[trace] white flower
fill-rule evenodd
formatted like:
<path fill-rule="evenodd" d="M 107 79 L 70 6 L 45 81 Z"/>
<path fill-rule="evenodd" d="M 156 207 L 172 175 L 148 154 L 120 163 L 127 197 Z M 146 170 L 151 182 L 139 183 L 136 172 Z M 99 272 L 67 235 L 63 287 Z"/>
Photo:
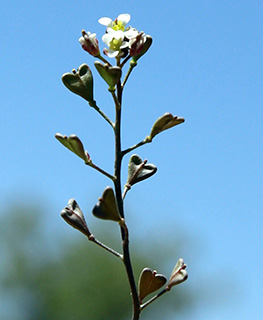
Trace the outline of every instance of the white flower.
<path fill-rule="evenodd" d="M 105 17 L 100 18 L 98 21 L 100 24 L 107 26 L 107 28 L 111 28 L 116 31 L 118 30 L 125 31 L 125 27 L 130 20 L 131 16 L 128 14 L 121 14 L 113 21 L 111 18 Z"/>
<path fill-rule="evenodd" d="M 125 35 L 123 31 L 119 30 L 115 31 L 114 29 L 110 28 L 109 28 L 107 33 L 103 35 L 102 40 L 109 48 L 110 49 L 107 49 L 105 53 L 110 57 L 116 57 L 122 49 L 128 47 L 129 43 L 130 42 L 124 41 Z"/>

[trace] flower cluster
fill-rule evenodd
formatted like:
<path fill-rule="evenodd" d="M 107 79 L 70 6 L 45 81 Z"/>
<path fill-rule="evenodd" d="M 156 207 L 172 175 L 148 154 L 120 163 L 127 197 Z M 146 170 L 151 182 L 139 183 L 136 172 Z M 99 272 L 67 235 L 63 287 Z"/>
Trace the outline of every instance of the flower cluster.
<path fill-rule="evenodd" d="M 130 20 L 131 16 L 128 14 L 121 14 L 114 20 L 107 17 L 100 18 L 98 22 L 106 27 L 106 33 L 102 36 L 102 40 L 108 47 L 103 50 L 104 54 L 111 58 L 118 57 L 125 57 L 128 53 L 130 57 L 139 55 L 143 51 L 147 38 L 144 32 L 140 32 L 136 29 L 132 27 L 127 27 L 127 25 Z M 82 37 L 80 37 L 79 41 L 82 46 L 82 48 L 93 56 L 99 56 L 100 52 L 97 38 L 95 33 L 86 32 L 84 29 L 82 32 Z"/>

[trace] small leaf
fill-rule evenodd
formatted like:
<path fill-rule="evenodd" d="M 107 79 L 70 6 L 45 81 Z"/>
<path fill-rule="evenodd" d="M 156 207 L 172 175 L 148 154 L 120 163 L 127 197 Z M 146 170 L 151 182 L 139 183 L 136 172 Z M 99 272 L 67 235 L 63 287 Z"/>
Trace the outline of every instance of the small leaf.
<path fill-rule="evenodd" d="M 55 133 L 55 138 L 67 148 L 74 153 L 84 160 L 86 164 L 90 161 L 90 158 L 87 152 L 85 152 L 83 145 L 80 139 L 75 135 L 71 135 L 68 137 L 59 133 L 57 133 L 56 135 Z"/>
<path fill-rule="evenodd" d="M 170 113 L 165 113 L 165 114 L 157 119 L 152 128 L 151 131 L 150 135 L 147 137 L 150 141 L 158 134 L 163 131 L 182 123 L 185 121 L 184 118 L 174 116 Z"/>
<path fill-rule="evenodd" d="M 108 65 L 109 64 L 104 64 L 104 65 L 100 62 L 99 61 L 95 61 L 94 64 L 101 77 L 104 79 L 109 86 L 109 89 L 110 91 L 115 90 L 115 86 L 119 81 L 121 77 L 122 71 L 120 67 L 114 66 L 113 67 Z"/>
<path fill-rule="evenodd" d="M 141 273 L 139 280 L 139 296 L 140 302 L 148 295 L 159 289 L 165 284 L 167 280 L 165 276 L 161 274 L 156 274 L 158 273 L 154 270 L 153 272 L 150 268 L 144 268 Z"/>
<path fill-rule="evenodd" d="M 111 220 L 119 222 L 121 221 L 121 218 L 119 214 L 113 189 L 111 187 L 107 187 L 104 191 L 101 198 L 99 198 L 99 202 L 94 206 L 93 211 L 93 215 L 100 219 Z"/>
<path fill-rule="evenodd" d="M 130 60 L 130 65 L 132 66 L 136 66 L 137 62 L 139 59 L 140 58 L 147 52 L 151 45 L 153 41 L 152 37 L 148 35 L 146 35 L 146 42 L 144 44 L 143 50 L 137 55 L 132 57 L 131 62 Z"/>
<path fill-rule="evenodd" d="M 155 165 L 151 164 L 146 164 L 146 161 L 143 162 L 141 158 L 137 155 L 135 154 L 130 157 L 128 165 L 128 173 L 127 184 L 132 185 L 138 182 L 148 178 L 152 176 L 157 171 L 157 167 Z"/>
<path fill-rule="evenodd" d="M 187 279 L 188 277 L 187 271 L 184 269 L 188 266 L 185 264 L 184 265 L 184 261 L 181 257 L 177 262 L 173 270 L 167 286 L 170 290 L 171 288 L 171 287 L 181 283 Z"/>
<path fill-rule="evenodd" d="M 85 99 L 86 100 L 90 103 L 94 103 L 93 96 L 93 78 L 92 73 L 90 69 L 87 64 L 82 64 L 78 69 L 78 70 L 72 73 L 66 73 L 62 75 L 62 80 L 64 84 L 69 90 Z"/>
<path fill-rule="evenodd" d="M 68 206 L 64 208 L 61 212 L 61 215 L 64 220 L 70 225 L 76 229 L 77 229 L 87 236 L 90 236 L 91 234 L 88 228 L 83 214 L 80 208 L 77 203 L 75 199 L 70 199 L 68 202 Z"/>

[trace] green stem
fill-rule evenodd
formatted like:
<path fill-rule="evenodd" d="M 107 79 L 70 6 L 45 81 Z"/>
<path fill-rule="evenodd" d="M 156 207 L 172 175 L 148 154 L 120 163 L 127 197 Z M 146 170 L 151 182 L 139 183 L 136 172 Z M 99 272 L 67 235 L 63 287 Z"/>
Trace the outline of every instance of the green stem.
<path fill-rule="evenodd" d="M 113 129 L 114 129 L 115 125 L 114 124 L 108 117 L 97 105 L 95 100 L 94 100 L 90 102 L 89 101 L 89 105 L 95 109 L 106 121 L 110 124 Z"/>
<path fill-rule="evenodd" d="M 122 151 L 122 156 L 123 156 L 128 153 L 137 148 L 147 143 L 151 142 L 148 138 L 147 140 L 147 136 L 145 139 L 140 142 L 129 148 L 126 148 L 128 149 Z"/>
<path fill-rule="evenodd" d="M 131 64 L 126 75 L 121 86 L 122 88 L 123 89 L 132 71 L 135 66 L 136 65 L 131 66 Z"/>
<path fill-rule="evenodd" d="M 119 253 L 112 249 L 96 239 L 93 234 L 88 237 L 89 240 L 98 245 L 109 252 L 121 259 L 123 259 L 123 256 Z"/>
<path fill-rule="evenodd" d="M 115 104 L 116 108 L 116 112 L 115 127 L 114 131 L 115 133 L 115 153 L 114 174 L 116 178 L 114 182 L 116 198 L 117 203 L 119 211 L 121 217 L 124 218 L 123 200 L 122 196 L 121 183 L 121 165 L 122 161 L 121 142 L 121 114 L 122 92 L 122 87 L 120 81 L 117 85 L 117 95 L 118 103 Z M 129 235 L 127 226 L 125 224 L 121 226 L 122 245 L 123 251 L 123 260 L 128 278 L 132 296 L 133 304 L 133 315 L 132 320 L 138 320 L 140 316 L 140 305 L 136 286 L 130 257 L 129 248 Z"/>
<path fill-rule="evenodd" d="M 125 64 L 131 57 L 129 54 L 123 61 L 120 65 L 120 66 L 122 69 Z"/>
<path fill-rule="evenodd" d="M 95 165 L 95 164 L 90 161 L 88 162 L 86 162 L 86 164 L 93 168 L 104 175 L 111 179 L 113 181 L 115 181 L 115 177 L 110 174 L 99 167 Z"/>
<path fill-rule="evenodd" d="M 103 56 L 99 55 L 98 57 L 97 55 L 97 58 L 104 62 L 104 63 L 110 65 L 108 66 L 112 66 Z"/>
<path fill-rule="evenodd" d="M 141 305 L 141 310 L 142 310 L 147 307 L 147 306 L 153 302 L 165 293 L 169 291 L 170 289 L 167 287 L 166 286 L 163 290 L 156 295 L 150 299 L 145 303 Z"/>

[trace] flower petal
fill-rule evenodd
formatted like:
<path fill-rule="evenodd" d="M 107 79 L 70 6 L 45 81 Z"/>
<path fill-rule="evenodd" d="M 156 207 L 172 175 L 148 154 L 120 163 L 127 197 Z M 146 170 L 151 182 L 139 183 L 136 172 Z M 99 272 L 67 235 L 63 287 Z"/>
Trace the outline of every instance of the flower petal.
<path fill-rule="evenodd" d="M 111 21 L 113 20 L 107 17 L 103 17 L 98 20 L 99 23 L 108 27 L 111 26 L 113 21 Z"/>
<path fill-rule="evenodd" d="M 117 18 L 118 21 L 120 21 L 125 25 L 129 22 L 131 18 L 130 14 L 120 14 Z"/>

